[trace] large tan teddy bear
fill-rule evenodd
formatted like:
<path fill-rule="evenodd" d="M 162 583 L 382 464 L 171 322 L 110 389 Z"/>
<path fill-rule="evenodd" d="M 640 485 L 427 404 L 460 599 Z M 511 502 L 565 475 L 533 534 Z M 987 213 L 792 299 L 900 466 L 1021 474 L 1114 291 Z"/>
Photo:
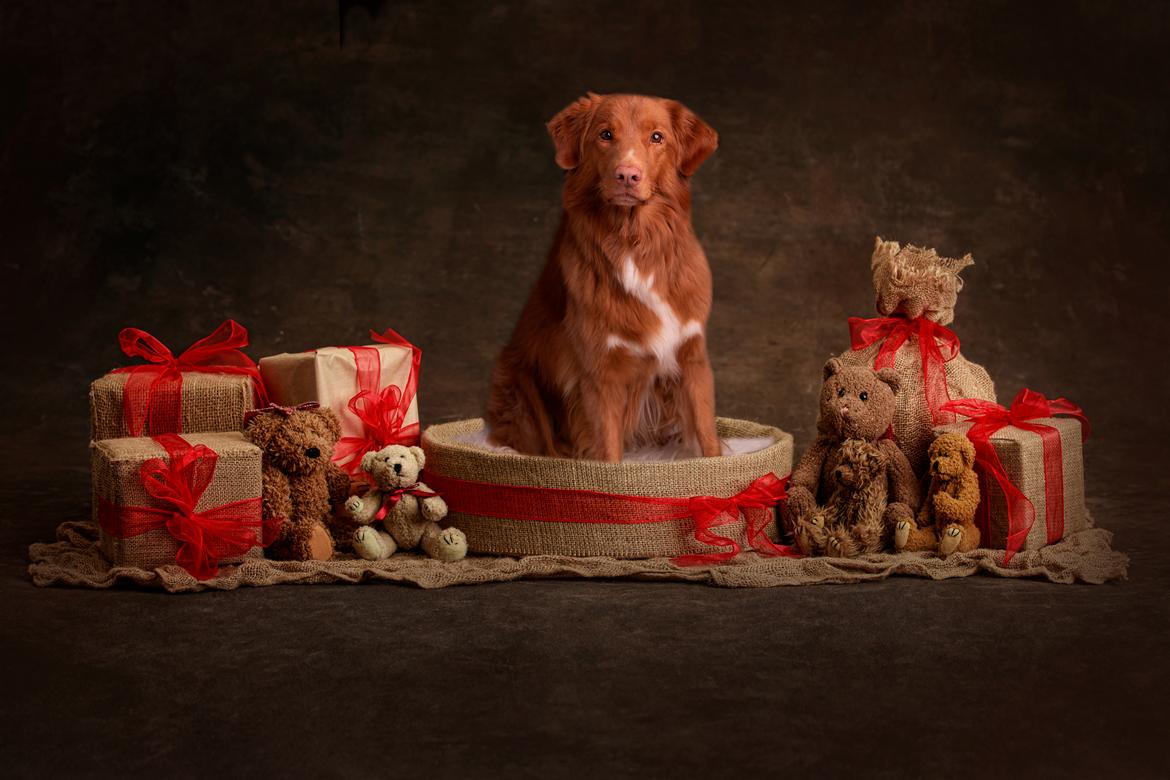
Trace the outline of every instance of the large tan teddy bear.
<path fill-rule="evenodd" d="M 806 554 L 829 551 L 816 549 L 815 539 L 811 549 L 805 549 L 799 532 L 803 528 L 805 535 L 820 536 L 806 524 L 816 525 L 815 516 L 829 502 L 841 476 L 837 470 L 841 465 L 847 442 L 854 440 L 871 445 L 880 457 L 872 462 L 874 473 L 872 478 L 882 481 L 886 491 L 885 504 L 881 511 L 884 528 L 891 529 L 898 521 L 912 519 L 919 506 L 919 488 L 906 457 L 892 439 L 884 438 L 894 418 L 900 381 L 892 369 L 877 371 L 865 366 L 847 366 L 837 357 L 825 363 L 818 421 L 818 436 L 792 473 L 788 489 L 788 498 L 782 506 L 782 517 L 786 531 L 794 535 Z M 842 549 L 834 555 L 847 555 L 858 549 L 856 545 L 842 545 Z M 869 542 L 863 542 L 860 548 L 869 548 Z M 891 535 L 886 532 L 883 542 Z"/>
<path fill-rule="evenodd" d="M 943 558 L 954 552 L 968 552 L 979 547 L 981 534 L 974 520 L 980 497 L 978 476 L 973 468 L 976 453 L 973 445 L 966 436 L 958 433 L 946 433 L 935 439 L 928 449 L 929 471 L 931 480 L 927 495 L 915 521 L 904 520 L 897 523 L 894 532 L 894 546 L 897 551 L 937 551 Z"/>
<path fill-rule="evenodd" d="M 362 459 L 361 467 L 375 484 L 364 496 L 353 496 L 346 501 L 345 508 L 350 518 L 360 526 L 354 530 L 352 543 L 355 553 L 367 560 L 383 560 L 399 549 L 410 550 L 420 547 L 429 557 L 446 562 L 458 561 L 467 555 L 467 542 L 464 533 L 455 527 L 443 528 L 438 525 L 448 512 L 446 502 L 419 480 L 426 459 L 423 450 L 416 446 L 390 445 L 376 452 L 367 453 Z"/>

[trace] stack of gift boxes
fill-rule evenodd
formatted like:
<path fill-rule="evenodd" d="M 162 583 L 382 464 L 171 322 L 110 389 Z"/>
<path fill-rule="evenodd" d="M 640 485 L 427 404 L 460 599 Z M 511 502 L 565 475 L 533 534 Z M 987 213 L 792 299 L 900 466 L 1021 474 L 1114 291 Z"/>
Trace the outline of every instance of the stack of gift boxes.
<path fill-rule="evenodd" d="M 90 385 L 91 457 L 94 519 L 100 527 L 101 549 L 113 565 L 147 569 L 178 565 L 200 580 L 215 576 L 220 566 L 263 555 L 262 547 L 274 537 L 283 518 L 263 517 L 263 454 L 243 433 L 247 411 L 273 404 L 291 406 L 313 401 L 334 410 L 341 422 L 343 436 L 334 458 L 356 478 L 362 454 L 392 442 L 415 443 L 418 437 L 417 382 L 421 352 L 392 331 L 372 335 L 375 345 L 327 348 L 263 358 L 258 365 L 241 351 L 249 343 L 246 329 L 231 320 L 178 356 L 150 334 L 134 328 L 123 329 L 119 339 L 123 352 L 144 362 L 115 369 Z"/>

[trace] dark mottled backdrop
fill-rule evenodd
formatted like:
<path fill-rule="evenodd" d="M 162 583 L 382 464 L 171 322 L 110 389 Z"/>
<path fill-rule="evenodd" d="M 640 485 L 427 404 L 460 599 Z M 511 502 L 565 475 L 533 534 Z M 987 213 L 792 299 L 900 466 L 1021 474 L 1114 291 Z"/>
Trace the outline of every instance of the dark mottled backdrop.
<path fill-rule="evenodd" d="M 1025 766 L 1075 774 L 1155 774 L 1170 769 L 1152 736 L 1167 722 L 1142 702 L 1166 696 L 1167 567 L 1161 552 L 1166 512 L 1168 225 L 1169 6 L 1157 3 L 712 3 L 398 2 L 354 4 L 342 47 L 334 2 L 9 2 L 0 7 L 0 234 L 4 273 L 3 628 L 13 695 L 5 701 L 5 755 L 20 773 L 131 767 L 185 774 L 211 764 L 188 731 L 208 719 L 243 736 L 226 749 L 227 768 L 371 772 L 413 753 L 414 771 L 553 771 L 589 747 L 594 775 L 649 769 L 659 751 L 698 771 L 720 766 L 698 740 L 709 732 L 731 736 L 745 766 L 771 767 L 760 747 L 798 769 L 891 770 L 896 752 L 918 772 L 975 772 L 1003 751 Z M 421 409 L 426 423 L 478 414 L 491 364 L 539 269 L 559 215 L 559 178 L 543 122 L 584 90 L 656 93 L 685 101 L 720 131 L 721 147 L 695 178 L 695 225 L 713 266 L 717 297 L 709 331 L 721 413 L 780 424 L 808 443 L 821 362 L 847 345 L 846 317 L 872 311 L 868 258 L 874 234 L 975 256 L 954 324 L 968 357 L 987 366 L 1005 399 L 1023 384 L 1079 401 L 1095 423 L 1088 451 L 1090 508 L 1134 560 L 1130 583 L 1096 589 L 984 581 L 736 594 L 685 587 L 531 583 L 425 595 L 404 589 L 294 589 L 181 599 L 31 589 L 23 574 L 25 545 L 87 510 L 86 384 L 119 361 L 117 330 L 134 323 L 180 349 L 230 316 L 251 329 L 254 355 L 359 340 L 368 327 L 392 325 L 425 349 Z M 352 728 L 371 745 L 356 749 L 336 722 L 315 742 L 281 703 L 281 689 L 315 718 L 381 709 L 398 726 Z M 376 696 L 344 671 L 350 653 L 359 676 L 377 677 L 406 653 L 417 671 Z M 181 649 L 209 628 L 240 632 L 190 668 Z M 121 720 L 113 737 L 92 732 L 130 701 L 142 733 Z M 211 705 L 193 689 L 227 669 L 234 677 Z M 977 746 L 936 733 L 933 721 L 982 730 Z M 851 735 L 856 710 L 891 727 Z M 41 749 L 50 734 L 79 750 Z M 445 692 L 444 679 L 476 693 Z"/>

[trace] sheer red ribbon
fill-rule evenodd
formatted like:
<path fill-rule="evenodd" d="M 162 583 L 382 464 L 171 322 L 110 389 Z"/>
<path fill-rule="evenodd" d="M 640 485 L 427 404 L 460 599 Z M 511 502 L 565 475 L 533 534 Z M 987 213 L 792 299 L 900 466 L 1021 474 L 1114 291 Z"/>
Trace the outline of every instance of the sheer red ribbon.
<path fill-rule="evenodd" d="M 375 520 L 384 520 L 389 514 L 405 494 L 413 495 L 419 498 L 428 498 L 436 496 L 440 494 L 421 488 L 417 483 L 410 486 L 399 487 L 385 494 L 384 493 L 382 505 L 374 517 Z"/>
<path fill-rule="evenodd" d="M 247 330 L 233 320 L 227 320 L 208 336 L 200 340 L 176 357 L 161 341 L 145 331 L 137 328 L 125 328 L 119 334 L 119 344 L 126 356 L 143 358 L 148 363 L 114 369 L 112 373 L 129 373 L 123 393 L 124 418 L 130 436 L 141 436 L 148 429 L 155 434 L 182 432 L 182 372 L 194 372 L 245 375 L 251 377 L 257 405 L 266 404 L 268 399 L 257 365 L 239 349 L 248 345 Z"/>
<path fill-rule="evenodd" d="M 120 538 L 134 537 L 151 531 L 165 529 L 179 544 L 175 561 L 199 580 L 216 576 L 219 560 L 244 554 L 252 547 L 263 543 L 256 530 L 261 524 L 261 501 L 259 497 L 232 502 L 202 511 L 196 510 L 199 500 L 214 477 L 218 454 L 204 445 L 191 445 L 175 433 L 153 437 L 166 451 L 169 459 L 153 458 L 141 464 L 140 475 L 145 491 L 156 501 L 157 506 L 117 506 L 104 499 L 99 500 L 98 517 L 100 526 L 107 534 Z"/>
<path fill-rule="evenodd" d="M 1062 538 L 1064 533 L 1064 503 L 1063 456 L 1060 435 L 1056 428 L 1033 421 L 1060 415 L 1072 416 L 1082 423 L 1082 439 L 1089 437 L 1090 425 L 1082 409 L 1063 398 L 1049 399 L 1042 394 L 1026 388 L 1018 393 L 1009 408 L 987 401 L 976 399 L 959 399 L 946 403 L 942 409 L 967 417 L 972 424 L 966 435 L 976 448 L 976 467 L 980 472 L 981 498 L 977 523 L 985 535 L 989 534 L 990 511 L 989 478 L 995 480 L 1005 496 L 1008 516 L 1008 533 L 1005 546 L 1005 565 L 1018 552 L 1035 523 L 1036 515 L 1034 504 L 1010 480 L 996 450 L 991 443 L 991 436 L 1004 427 L 1011 426 L 1039 434 L 1042 442 L 1044 471 L 1047 541 L 1052 543 Z"/>
<path fill-rule="evenodd" d="M 378 390 L 381 373 L 381 357 L 377 348 L 366 346 L 349 346 L 355 360 L 358 391 L 348 402 L 348 409 L 362 422 L 362 436 L 342 436 L 335 449 L 334 460 L 353 477 L 361 471 L 361 460 L 365 453 L 378 450 L 391 444 L 416 445 L 419 440 L 420 428 L 417 422 L 405 426 L 405 418 L 416 395 L 422 354 L 420 350 L 392 329 L 387 328 L 383 334 L 372 330 L 370 336 L 375 342 L 406 347 L 412 352 L 410 372 L 404 388 L 393 384 Z"/>
<path fill-rule="evenodd" d="M 935 425 L 954 420 L 942 411 L 943 405 L 950 400 L 944 365 L 958 354 L 960 345 L 957 335 L 949 329 L 921 315 L 913 320 L 902 317 L 884 317 L 868 319 L 853 317 L 848 319 L 853 350 L 862 350 L 880 341 L 881 345 L 874 362 L 874 370 L 894 366 L 897 351 L 912 335 L 917 338 L 921 359 L 924 394 Z"/>
<path fill-rule="evenodd" d="M 743 491 L 728 498 L 705 496 L 682 498 L 634 496 L 593 491 L 493 484 L 459 479 L 428 472 L 427 483 L 442 495 L 452 510 L 472 515 L 537 522 L 588 523 L 629 525 L 693 519 L 694 538 L 703 544 L 731 549 L 719 552 L 685 555 L 672 559 L 677 566 L 689 566 L 721 563 L 733 559 L 742 551 L 735 540 L 716 534 L 714 529 L 745 517 L 748 544 L 757 552 L 766 556 L 800 557 L 792 548 L 774 543 L 764 531 L 771 518 L 771 508 L 787 497 L 786 486 L 788 479 L 769 473 L 757 479 Z"/>

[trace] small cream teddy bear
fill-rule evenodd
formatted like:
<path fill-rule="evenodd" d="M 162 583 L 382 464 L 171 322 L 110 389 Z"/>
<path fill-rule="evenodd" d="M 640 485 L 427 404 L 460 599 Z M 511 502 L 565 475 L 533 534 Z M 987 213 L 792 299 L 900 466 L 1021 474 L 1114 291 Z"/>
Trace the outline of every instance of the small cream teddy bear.
<path fill-rule="evenodd" d="M 464 533 L 456 528 L 441 528 L 437 523 L 447 515 L 448 508 L 444 500 L 419 480 L 425 461 L 423 450 L 416 446 L 390 445 L 378 451 L 365 453 L 360 465 L 374 482 L 374 486 L 363 496 L 352 496 L 345 503 L 346 512 L 360 527 L 355 530 L 352 544 L 356 553 L 365 560 L 385 560 L 399 548 L 407 550 L 419 547 L 430 557 L 445 562 L 458 561 L 467 555 L 467 542 Z M 373 525 L 380 519 L 382 530 Z"/>

